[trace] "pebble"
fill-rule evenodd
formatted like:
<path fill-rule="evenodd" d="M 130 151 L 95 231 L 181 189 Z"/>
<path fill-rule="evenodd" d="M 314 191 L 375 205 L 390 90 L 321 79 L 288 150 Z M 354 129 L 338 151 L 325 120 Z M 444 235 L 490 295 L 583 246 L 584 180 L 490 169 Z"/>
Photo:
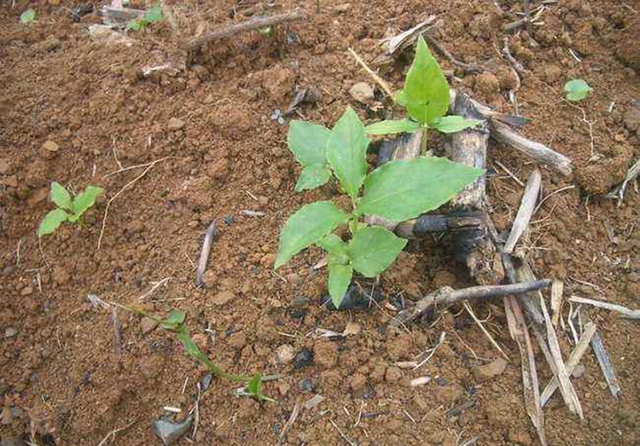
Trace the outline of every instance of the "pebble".
<path fill-rule="evenodd" d="M 302 391 L 308 392 L 312 392 L 315 390 L 315 386 L 310 378 L 304 378 L 304 379 L 300 381 L 299 386 Z"/>
<path fill-rule="evenodd" d="M 156 321 L 147 317 L 143 317 L 141 321 L 141 331 L 144 336 L 157 328 L 158 324 Z"/>
<path fill-rule="evenodd" d="M 293 363 L 294 368 L 297 369 L 307 366 L 311 364 L 313 360 L 313 355 L 312 351 L 305 347 L 295 356 Z"/>
<path fill-rule="evenodd" d="M 410 381 L 410 385 L 411 387 L 422 386 L 428 384 L 431 380 L 432 379 L 428 376 L 425 376 L 421 377 L 415 378 Z"/>
<path fill-rule="evenodd" d="M 27 296 L 32 294 L 33 293 L 33 289 L 31 286 L 27 286 L 21 290 L 21 296 Z"/>
<path fill-rule="evenodd" d="M 8 160 L 6 159 L 0 159 L 0 174 L 4 175 L 9 173 L 10 169 L 10 165 Z"/>
<path fill-rule="evenodd" d="M 476 380 L 480 382 L 483 382 L 500 375 L 504 372 L 507 366 L 507 362 L 503 358 L 499 358 L 487 364 L 473 367 L 471 371 Z"/>
<path fill-rule="evenodd" d="M 13 416 L 12 411 L 10 407 L 5 406 L 2 410 L 0 417 L 1 422 L 3 425 L 7 425 L 11 424 L 13 420 Z"/>
<path fill-rule="evenodd" d="M 362 294 L 362 288 L 355 284 L 352 284 L 347 291 L 340 305 L 339 311 L 352 310 L 367 310 L 370 306 L 370 296 L 378 303 L 384 300 L 384 296 L 378 291 L 374 289 L 373 296 Z M 327 294 L 321 298 L 320 304 L 329 310 L 336 311 L 336 308 L 331 299 L 331 296 Z"/>
<path fill-rule="evenodd" d="M 50 152 L 57 152 L 59 149 L 59 145 L 53 141 L 49 140 L 42 145 L 42 148 Z"/>
<path fill-rule="evenodd" d="M 572 375 L 573 378 L 581 378 L 584 374 L 586 370 L 585 366 L 582 364 L 577 364 L 574 368 L 571 375 Z"/>
<path fill-rule="evenodd" d="M 228 291 L 223 291 L 216 294 L 211 301 L 214 305 L 218 306 L 222 306 L 228 303 L 234 299 L 235 297 L 233 293 Z"/>
<path fill-rule="evenodd" d="M 230 337 L 229 335 L 228 341 L 229 345 L 238 350 L 240 350 L 245 347 L 247 343 L 247 339 L 245 334 L 242 332 L 236 332 L 238 333 L 233 333 Z"/>
<path fill-rule="evenodd" d="M 290 308 L 303 308 L 307 307 L 310 303 L 310 299 L 306 297 L 302 296 L 303 297 L 298 297 L 292 300 L 290 304 Z"/>
<path fill-rule="evenodd" d="M 153 422 L 151 427 L 153 432 L 162 442 L 166 446 L 168 446 L 176 442 L 190 430 L 194 418 L 191 416 L 181 423 L 174 423 L 166 419 L 160 419 Z"/>
<path fill-rule="evenodd" d="M 181 129 L 185 126 L 185 122 L 179 118 L 171 117 L 168 123 L 168 129 L 171 131 L 176 131 Z"/>
<path fill-rule="evenodd" d="M 349 91 L 350 95 L 357 101 L 363 103 L 367 103 L 374 99 L 374 92 L 373 87 L 369 84 L 365 82 L 358 82 L 351 87 Z"/>
<path fill-rule="evenodd" d="M 5 336 L 6 338 L 10 338 L 16 336 L 18 331 L 14 328 L 13 327 L 9 327 L 5 329 Z"/>
<path fill-rule="evenodd" d="M 204 375 L 200 381 L 199 385 L 200 387 L 200 391 L 204 391 L 207 390 L 211 383 L 213 378 L 213 374 L 208 373 Z"/>
<path fill-rule="evenodd" d="M 223 217 L 223 219 L 224 223 L 228 226 L 230 226 L 234 223 L 234 219 L 233 215 L 227 215 Z"/>
<path fill-rule="evenodd" d="M 345 4 L 341 4 L 334 7 L 334 11 L 338 13 L 344 13 L 350 10 L 351 8 L 351 4 L 349 3 L 343 3 Z"/>
<path fill-rule="evenodd" d="M 302 283 L 302 279 L 299 275 L 295 273 L 290 273 L 292 274 L 288 274 L 285 278 L 288 283 L 295 286 L 300 284 Z"/>
<path fill-rule="evenodd" d="M 389 367 L 386 369 L 385 376 L 385 381 L 390 382 L 396 382 L 401 379 L 402 375 L 402 374 L 401 370 L 397 367 Z"/>
<path fill-rule="evenodd" d="M 277 361 L 282 364 L 287 364 L 291 363 L 294 359 L 295 355 L 295 351 L 294 347 L 288 344 L 283 344 L 276 348 Z"/>

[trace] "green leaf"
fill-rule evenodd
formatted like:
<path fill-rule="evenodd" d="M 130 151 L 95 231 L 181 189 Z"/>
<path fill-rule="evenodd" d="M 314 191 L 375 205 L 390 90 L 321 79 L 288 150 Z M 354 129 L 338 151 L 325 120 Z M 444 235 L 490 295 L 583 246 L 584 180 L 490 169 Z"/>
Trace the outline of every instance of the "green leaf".
<path fill-rule="evenodd" d="M 28 24 L 34 22 L 36 17 L 36 13 L 34 9 L 30 8 L 25 11 L 20 15 L 20 19 L 21 23 L 26 24 Z"/>
<path fill-rule="evenodd" d="M 137 31 L 142 29 L 147 25 L 143 25 L 143 23 L 142 19 L 138 19 L 140 20 L 133 20 L 128 22 L 126 26 L 127 31 L 128 30 L 132 30 Z"/>
<path fill-rule="evenodd" d="M 257 374 L 247 383 L 245 392 L 243 393 L 254 398 L 260 401 L 276 401 L 262 393 L 263 378 L 261 374 Z"/>
<path fill-rule="evenodd" d="M 397 94 L 397 102 L 405 107 L 410 117 L 422 124 L 431 124 L 447 112 L 449 105 L 449 85 L 437 62 L 429 50 L 423 37 L 419 36 L 415 57 L 406 78 L 404 88 Z"/>
<path fill-rule="evenodd" d="M 349 107 L 335 125 L 327 141 L 326 154 L 328 161 L 345 191 L 355 200 L 367 173 L 366 152 L 370 140 L 366 138 L 364 126 L 354 110 Z"/>
<path fill-rule="evenodd" d="M 336 308 L 339 308 L 349 286 L 353 274 L 353 270 L 352 266 L 348 265 L 335 264 L 330 261 L 328 266 L 329 270 L 328 288 L 332 301 Z"/>
<path fill-rule="evenodd" d="M 93 206 L 97 197 L 105 191 L 102 188 L 93 186 L 88 186 L 82 193 L 75 197 L 73 201 L 73 215 L 68 219 L 73 222 L 78 220 L 83 214 L 87 210 Z"/>
<path fill-rule="evenodd" d="M 482 120 L 472 119 L 465 119 L 464 117 L 456 115 L 443 116 L 440 120 L 433 123 L 431 126 L 437 130 L 443 133 L 453 133 L 458 132 L 465 129 L 476 126 L 483 122 Z"/>
<path fill-rule="evenodd" d="M 163 20 L 164 18 L 161 6 L 156 4 L 149 8 L 146 12 L 144 16 L 144 17 L 147 21 L 151 23 L 154 22 L 159 22 Z"/>
<path fill-rule="evenodd" d="M 587 97 L 593 90 L 584 80 L 580 79 L 574 79 L 567 82 L 564 87 L 564 91 L 566 92 L 566 96 L 568 100 L 575 102 L 579 101 Z"/>
<path fill-rule="evenodd" d="M 39 227 L 38 232 L 39 237 L 53 233 L 64 221 L 68 220 L 69 216 L 65 210 L 59 208 L 49 212 L 42 221 Z"/>
<path fill-rule="evenodd" d="M 356 210 L 356 215 L 377 215 L 398 222 L 417 217 L 423 213 L 437 208 L 451 199 L 461 190 L 481 175 L 483 170 L 452 162 L 444 158 L 432 157 L 421 157 L 411 160 L 397 160 L 386 163 L 370 174 L 365 181 L 365 190 Z"/>
<path fill-rule="evenodd" d="M 161 321 L 161 325 L 163 329 L 170 330 L 176 330 L 180 325 L 184 323 L 186 317 L 184 312 L 177 310 L 171 310 L 169 314 L 165 319 Z"/>
<path fill-rule="evenodd" d="M 387 120 L 368 125 L 365 129 L 366 133 L 372 135 L 381 135 L 403 133 L 405 132 L 410 133 L 420 129 L 420 123 L 407 119 L 403 119 L 401 120 Z"/>
<path fill-rule="evenodd" d="M 71 196 L 67 190 L 63 186 L 56 182 L 51 183 L 51 198 L 54 203 L 60 208 L 72 211 L 72 200 Z"/>
<path fill-rule="evenodd" d="M 316 242 L 334 230 L 337 226 L 346 222 L 348 218 L 347 214 L 338 208 L 330 201 L 321 201 L 306 205 L 290 216 L 280 235 L 279 249 L 275 265 L 275 270 L 283 265 L 295 255 L 303 249 Z"/>
<path fill-rule="evenodd" d="M 323 126 L 305 122 L 303 121 L 295 120 L 290 123 L 287 140 L 288 146 L 298 162 L 304 167 L 316 164 L 326 164 L 325 148 L 330 134 L 330 130 Z"/>
<path fill-rule="evenodd" d="M 334 234 L 330 234 L 325 237 L 319 240 L 317 243 L 319 246 L 329 253 L 330 259 L 330 263 L 332 262 L 339 265 L 346 265 L 349 261 L 347 250 L 347 244 L 338 236 Z"/>
<path fill-rule="evenodd" d="M 363 229 L 356 233 L 348 245 L 348 250 L 352 265 L 354 269 L 366 277 L 374 277 L 378 275 L 389 267 L 397 257 L 407 243 L 407 240 L 400 238 L 385 228 L 372 226 Z"/>
<path fill-rule="evenodd" d="M 312 164 L 305 167 L 301 173 L 295 188 L 296 193 L 308 189 L 313 189 L 325 184 L 331 178 L 331 172 L 329 166 L 322 164 Z"/>

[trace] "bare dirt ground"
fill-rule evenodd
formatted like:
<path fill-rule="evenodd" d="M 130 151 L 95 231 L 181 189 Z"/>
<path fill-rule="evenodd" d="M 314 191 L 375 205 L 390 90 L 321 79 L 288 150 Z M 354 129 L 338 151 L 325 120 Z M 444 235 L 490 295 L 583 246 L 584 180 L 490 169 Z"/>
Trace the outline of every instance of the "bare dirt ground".
<path fill-rule="evenodd" d="M 287 217 L 302 204 L 334 195 L 331 187 L 298 195 L 293 190 L 299 170 L 285 144 L 287 127 L 270 118 L 275 109 L 285 110 L 299 87 L 313 91 L 313 98 L 298 109 L 304 119 L 331 125 L 349 104 L 367 121 L 380 118 L 374 103 L 358 104 L 348 93 L 353 83 L 372 81 L 345 52 L 351 46 L 370 63 L 381 53 L 376 43 L 387 34 L 406 30 L 433 13 L 443 22 L 434 36 L 459 60 L 484 66 L 486 72 L 470 75 L 442 60 L 443 68 L 454 70 L 457 87 L 501 111 L 514 113 L 507 92 L 516 82 L 501 52 L 504 37 L 525 71 L 517 97 L 520 113 L 532 119 L 524 133 L 573 159 L 576 174 L 562 178 L 543 167 L 543 196 L 566 188 L 543 202 L 521 246 L 539 276 L 565 281 L 565 294 L 606 300 L 637 309 L 640 305 L 640 195 L 631 187 L 622 205 L 601 197 L 619 183 L 640 153 L 640 2 L 574 0 L 547 3 L 532 36 L 523 28 L 507 34 L 502 26 L 519 18 L 521 1 L 321 0 L 318 14 L 314 2 L 276 1 L 174 2 L 177 30 L 166 19 L 143 32 L 131 33 L 132 47 L 93 42 L 86 29 L 101 19 L 92 13 L 72 23 L 74 1 L 18 2 L 0 5 L 0 362 L 0 434 L 3 445 L 18 445 L 20 435 L 40 445 L 98 445 L 112 430 L 127 427 L 105 443 L 126 446 L 160 444 L 149 427 L 168 405 L 190 410 L 197 396 L 196 384 L 207 371 L 186 356 L 171 333 L 141 325 L 140 318 L 119 310 L 121 349 L 115 352 L 112 316 L 89 305 L 87 294 L 123 304 L 139 304 L 160 315 L 175 307 L 186 312 L 192 333 L 213 359 L 235 373 L 283 373 L 284 378 L 264 386 L 277 403 L 260 403 L 233 395 L 234 385 L 218 379 L 200 396 L 198 432 L 187 434 L 194 444 L 256 445 L 276 444 L 294 406 L 319 393 L 327 399 L 311 410 L 304 409 L 281 443 L 293 445 L 461 445 L 475 438 L 477 445 L 539 445 L 523 404 L 519 349 L 510 338 L 501 300 L 474 305 L 475 311 L 511 359 L 504 372 L 485 381 L 475 368 L 500 357 L 465 311 L 456 306 L 428 325 L 412 325 L 409 332 L 393 337 L 378 331 L 395 312 L 387 305 L 364 312 L 330 312 L 317 305 L 326 288 L 323 272 L 312 269 L 323 253 L 311 249 L 274 275 L 278 234 Z M 623 389 L 618 399 L 612 397 L 591 351 L 584 356 L 585 373 L 573 381 L 585 411 L 585 423 L 570 414 L 557 393 L 544 411 L 550 445 L 640 445 L 640 327 L 603 310 L 584 308 L 582 313 L 597 322 Z M 412 242 L 395 267 L 381 276 L 380 291 L 413 300 L 443 285 L 462 287 L 472 283 L 452 252 L 451 236 Z M 250 32 L 202 49 L 187 72 L 141 78 L 141 68 L 166 60 L 180 44 L 201 32 L 259 15 L 290 11 L 300 6 L 311 19 L 278 28 L 272 37 Z M 499 230 L 510 229 L 523 189 L 496 163 L 500 162 L 523 182 L 536 165 L 510 148 L 492 141 L 489 149 L 492 216 Z M 106 188 L 106 195 L 78 226 L 66 225 L 39 245 L 35 230 L 51 205 L 47 195 L 52 180 L 78 191 L 91 184 Z M 203 232 L 214 218 L 220 226 L 202 290 L 192 285 Z M 284 344 L 313 352 L 313 362 L 300 368 L 278 362 L 276 350 Z M 583 77 L 595 92 L 576 106 L 563 99 L 564 82 Z M 109 175 L 121 168 L 159 161 L 110 205 L 100 250 L 96 248 L 107 201 L 144 171 L 143 167 Z M 415 372 L 394 366 L 397 361 L 414 360 L 435 344 L 444 330 L 447 337 L 428 363 Z M 350 320 L 359 323 L 361 332 L 336 341 L 308 336 L 317 327 L 341 332 Z M 380 73 L 396 89 L 400 88 L 412 51 Z M 38 20 L 30 26 L 19 23 L 20 12 L 34 6 Z M 536 352 L 542 383 L 551 377 L 540 352 Z M 431 376 L 429 384 L 413 388 L 407 382 L 419 376 Z M 245 217 L 243 210 L 265 211 L 265 217 Z M 572 347 L 563 333 L 560 341 L 566 356 Z M 171 278 L 144 298 L 155 282 Z"/>

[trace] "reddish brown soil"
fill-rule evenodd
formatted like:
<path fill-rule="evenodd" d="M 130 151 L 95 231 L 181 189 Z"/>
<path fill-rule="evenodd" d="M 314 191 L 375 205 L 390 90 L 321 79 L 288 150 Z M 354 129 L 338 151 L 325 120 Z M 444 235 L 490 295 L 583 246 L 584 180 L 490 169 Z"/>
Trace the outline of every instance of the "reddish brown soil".
<path fill-rule="evenodd" d="M 162 406 L 192 407 L 203 368 L 187 357 L 173 336 L 159 329 L 142 335 L 140 318 L 119 311 L 123 348 L 116 355 L 111 315 L 88 305 L 87 294 L 124 304 L 135 304 L 159 279 L 172 278 L 142 301 L 147 309 L 163 315 L 172 307 L 186 311 L 191 331 L 217 362 L 236 373 L 282 373 L 286 377 L 264 387 L 278 402 L 261 404 L 233 395 L 234 385 L 217 379 L 201 398 L 196 444 L 255 445 L 276 443 L 294 405 L 313 396 L 300 390 L 299 382 L 306 377 L 326 399 L 315 409 L 303 410 L 283 444 L 344 445 L 337 428 L 358 445 L 459 445 L 477 436 L 477 445 L 539 444 L 523 405 L 518 349 L 509 336 L 500 300 L 474 307 L 512 360 L 502 375 L 481 383 L 470 370 L 499 356 L 465 312 L 456 307 L 433 324 L 392 339 L 378 332 L 393 312 L 386 307 L 363 313 L 329 313 L 315 304 L 324 290 L 323 274 L 311 268 L 323 257 L 317 249 L 300 255 L 277 275 L 272 272 L 279 231 L 288 215 L 302 204 L 334 195 L 330 188 L 298 195 L 292 191 L 299 171 L 285 145 L 286 127 L 269 118 L 274 109 L 286 109 L 296 87 L 313 89 L 317 100 L 300 107 L 305 118 L 331 125 L 349 103 L 367 120 L 377 116 L 350 98 L 348 90 L 357 81 L 371 82 L 344 51 L 351 45 L 368 61 L 379 55 L 377 43 L 389 30 L 400 31 L 435 13 L 443 20 L 438 38 L 458 59 L 486 66 L 490 74 L 468 75 L 456 69 L 463 88 L 506 113 L 514 111 L 505 94 L 514 81 L 500 51 L 503 41 L 502 25 L 514 20 L 521 2 L 469 0 L 321 2 L 321 13 L 286 28 L 300 39 L 298 43 L 249 34 L 201 52 L 189 73 L 143 80 L 136 75 L 143 66 L 166 59 L 180 41 L 207 29 L 233 22 L 232 13 L 252 6 L 224 0 L 213 2 L 178 2 L 176 34 L 166 22 L 133 37 L 132 48 L 93 43 L 85 29 L 100 19 L 91 14 L 75 25 L 67 13 L 76 3 L 63 1 L 64 7 L 37 2 L 38 20 L 32 27 L 18 23 L 27 1 L 3 2 L 0 11 L 0 282 L 0 376 L 1 438 L 5 440 L 24 433 L 53 433 L 37 444 L 96 445 L 111 431 L 134 423 L 111 443 L 124 446 L 160 444 L 150 431 L 150 421 L 162 414 Z M 638 53 L 638 2 L 570 0 L 549 6 L 534 34 L 538 47 L 524 31 L 510 37 L 513 54 L 527 69 L 517 96 L 521 113 L 533 119 L 526 135 L 552 146 L 575 161 L 576 175 L 564 179 L 543 168 L 544 194 L 575 185 L 545 201 L 522 245 L 539 276 L 565 280 L 565 293 L 612 301 L 634 308 L 640 307 L 639 196 L 631 187 L 622 206 L 598 196 L 619 183 L 640 152 Z M 584 357 L 585 375 L 573 381 L 584 407 L 586 423 L 569 414 L 556 394 L 545 412 L 550 445 L 636 445 L 640 443 L 640 382 L 638 375 L 640 328 L 611 314 L 587 308 L 584 313 L 598 323 L 623 389 L 619 399 L 612 398 L 591 352 Z M 413 243 L 397 265 L 382 277 L 381 290 L 414 298 L 445 284 L 462 287 L 470 282 L 453 256 L 449 235 L 441 239 Z M 119 168 L 114 153 L 125 168 L 167 157 L 111 203 L 100 251 L 97 247 L 106 198 L 77 226 L 66 225 L 39 245 L 34 231 L 48 209 L 47 188 L 55 180 L 77 192 L 92 183 L 107 188 L 107 200 L 142 173 L 142 168 L 108 176 Z M 494 220 L 501 231 L 510 227 L 523 189 L 497 166 L 489 184 Z M 202 291 L 194 289 L 192 261 L 197 261 L 202 234 L 212 218 L 221 224 Z M 530 159 L 492 141 L 489 154 L 525 181 L 534 166 Z M 283 344 L 315 351 L 315 364 L 298 370 L 276 362 L 276 348 Z M 594 94 L 576 107 L 563 100 L 562 87 L 568 78 L 583 77 L 594 87 Z M 412 360 L 436 343 L 441 332 L 448 331 L 445 343 L 420 371 L 401 370 L 392 365 L 398 360 Z M 308 337 L 314 327 L 342 331 L 349 320 L 359 323 L 362 331 L 339 342 Z M 382 73 L 398 89 L 407 58 Z M 292 304 L 301 305 L 301 296 L 311 299 L 301 320 L 290 317 Z M 266 8 L 268 14 L 290 10 L 299 2 L 284 0 Z M 406 382 L 424 374 L 434 378 L 425 386 L 410 389 Z M 474 405 L 447 419 L 446 410 L 468 402 Z M 537 358 L 543 383 L 550 375 L 541 355 Z M 267 212 L 263 218 L 242 216 L 245 209 Z M 60 145 L 57 153 L 41 148 L 48 139 Z M 182 129 L 169 129 L 172 117 L 184 122 Z M 569 47 L 583 55 L 582 64 L 573 59 Z M 230 226 L 221 222 L 225 215 L 235 216 Z M 571 349 L 562 333 L 565 355 Z M 314 13 L 313 1 L 303 7 Z"/>

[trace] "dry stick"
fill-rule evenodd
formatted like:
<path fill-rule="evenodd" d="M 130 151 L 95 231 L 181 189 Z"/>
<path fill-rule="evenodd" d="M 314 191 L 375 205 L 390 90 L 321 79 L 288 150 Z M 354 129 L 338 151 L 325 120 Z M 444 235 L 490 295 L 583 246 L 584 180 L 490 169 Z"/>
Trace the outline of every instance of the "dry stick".
<path fill-rule="evenodd" d="M 552 284 L 551 293 L 551 301 L 552 319 L 552 323 L 555 328 L 557 328 L 558 324 L 561 314 L 564 283 L 559 280 L 554 280 Z"/>
<path fill-rule="evenodd" d="M 431 308 L 438 306 L 448 306 L 453 304 L 471 299 L 496 297 L 514 294 L 522 294 L 531 291 L 540 289 L 551 285 L 551 280 L 547 279 L 507 285 L 479 286 L 471 287 L 463 289 L 454 290 L 447 286 L 441 288 L 433 292 L 416 302 L 415 306 L 410 309 L 404 310 L 397 315 L 396 318 L 390 321 L 391 327 L 396 327 L 401 324 L 409 322 L 415 319 Z"/>
<path fill-rule="evenodd" d="M 596 327 L 594 323 L 590 322 L 585 325 L 585 329 L 579 341 L 571 353 L 566 364 L 568 374 L 570 375 L 578 364 L 584 354 L 588 348 L 592 338 L 596 331 Z M 541 405 L 543 408 L 558 387 L 558 381 L 556 377 L 553 377 L 542 393 L 540 399 Z"/>
<path fill-rule="evenodd" d="M 294 12 L 276 15 L 269 17 L 256 17 L 244 22 L 232 25 L 227 27 L 207 34 L 191 41 L 187 44 L 185 49 L 190 52 L 196 50 L 206 44 L 237 34 L 253 30 L 274 26 L 280 24 L 307 19 L 307 15 L 303 12 L 299 11 Z"/>
<path fill-rule="evenodd" d="M 571 412 L 577 414 L 582 421 L 584 418 L 582 407 L 578 397 L 569 378 L 569 374 L 562 357 L 562 354 L 558 340 L 545 304 L 541 297 L 540 303 L 545 320 L 547 332 L 547 337 L 549 345 L 553 358 L 557 373 L 555 374 L 557 378 L 564 401 Z"/>
<path fill-rule="evenodd" d="M 467 72 L 472 73 L 479 73 L 485 70 L 481 67 L 476 65 L 470 64 L 465 63 L 458 60 L 445 48 L 433 37 L 425 33 L 424 36 L 430 47 L 432 47 L 446 59 L 451 63 L 456 66 Z"/>
<path fill-rule="evenodd" d="M 127 429 L 137 422 L 137 420 L 133 421 L 127 425 L 121 428 L 115 429 L 107 434 L 103 439 L 97 446 L 103 446 L 111 437 L 115 438 L 115 434 L 122 431 Z"/>
<path fill-rule="evenodd" d="M 591 344 L 606 381 L 613 396 L 617 397 L 621 390 L 616 377 L 614 369 L 609 356 L 607 352 L 602 339 L 597 331 L 596 331 L 591 340 Z"/>
<path fill-rule="evenodd" d="M 526 22 L 527 31 L 531 39 L 533 39 L 533 34 L 532 21 L 530 11 L 530 0 L 523 0 L 524 6 L 524 11 Z"/>
<path fill-rule="evenodd" d="M 504 246 L 504 252 L 510 254 L 512 253 L 519 239 L 527 228 L 534 211 L 539 194 L 541 185 L 541 175 L 539 170 L 535 169 L 531 174 L 527 182 L 520 206 L 515 220 L 508 238 Z"/>
<path fill-rule="evenodd" d="M 393 101 L 395 97 L 392 91 L 388 84 L 381 78 L 370 68 L 367 65 L 359 55 L 352 49 L 348 47 L 348 51 L 350 54 L 363 68 L 372 78 L 384 91 Z"/>
<path fill-rule="evenodd" d="M 342 431 L 333 420 L 334 419 L 329 419 L 330 422 L 338 432 L 342 439 L 346 442 L 351 446 L 356 446 L 358 445 L 354 441 L 349 439 Z"/>
<path fill-rule="evenodd" d="M 632 310 L 623 306 L 595 300 L 580 297 L 576 296 L 571 296 L 569 299 L 571 302 L 582 303 L 605 309 L 618 312 L 624 317 L 629 319 L 640 320 L 640 310 Z"/>
<path fill-rule="evenodd" d="M 216 224 L 213 220 L 205 232 L 205 235 L 200 256 L 196 273 L 195 285 L 198 289 L 203 283 L 202 278 L 206 269 L 211 247 L 214 237 L 216 233 Z"/>
<path fill-rule="evenodd" d="M 284 426 L 281 432 L 277 443 L 278 445 L 282 443 L 286 436 L 286 435 L 295 422 L 299 415 L 301 407 L 300 403 L 296 402 L 293 409 L 291 414 L 288 420 Z"/>
<path fill-rule="evenodd" d="M 136 165 L 126 167 L 122 167 L 118 170 L 107 174 L 106 173 L 105 178 L 108 177 L 127 171 L 135 169 L 149 167 L 149 166 L 165 160 L 169 158 L 170 158 L 170 156 L 166 156 L 157 160 L 147 163 Z"/>
<path fill-rule="evenodd" d="M 540 402 L 539 386 L 534 355 L 530 338 L 525 320 L 519 305 L 519 301 L 514 296 L 504 297 L 505 311 L 508 322 L 509 329 L 512 337 L 517 343 L 521 354 L 522 378 L 524 390 L 525 407 L 530 418 L 536 430 L 542 446 L 547 446 L 546 435 L 544 427 L 544 415 Z"/>
<path fill-rule="evenodd" d="M 463 305 L 468 314 L 471 316 L 474 321 L 489 340 L 492 345 L 497 349 L 506 360 L 508 362 L 510 362 L 510 359 L 488 331 L 477 317 L 468 303 L 469 302 L 464 302 Z"/>
<path fill-rule="evenodd" d="M 156 164 L 168 158 L 166 157 L 150 163 L 144 171 L 137 177 L 126 185 L 112 197 L 108 201 L 105 208 L 105 212 L 103 218 L 102 225 L 99 237 L 97 249 L 99 250 L 101 248 L 101 244 L 105 229 L 106 225 L 106 220 L 108 215 L 108 211 L 111 204 L 116 198 L 126 190 L 147 174 L 151 169 Z"/>

